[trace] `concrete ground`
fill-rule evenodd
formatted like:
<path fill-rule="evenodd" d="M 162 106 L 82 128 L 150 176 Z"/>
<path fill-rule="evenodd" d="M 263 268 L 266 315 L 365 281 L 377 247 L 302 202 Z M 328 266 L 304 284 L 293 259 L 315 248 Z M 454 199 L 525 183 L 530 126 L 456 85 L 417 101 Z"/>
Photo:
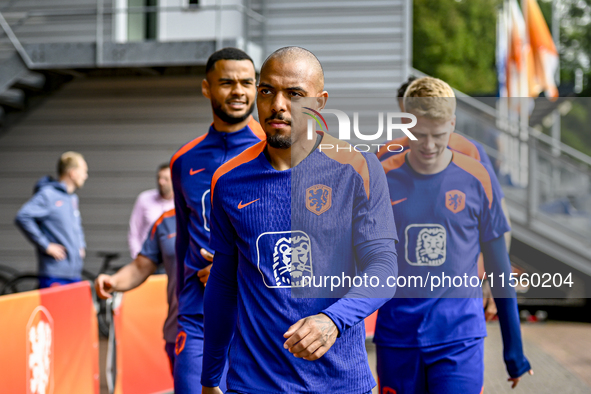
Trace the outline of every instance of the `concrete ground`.
<path fill-rule="evenodd" d="M 485 340 L 485 374 L 484 393 L 492 393 L 499 394 L 506 393 L 517 394 L 521 393 L 552 394 L 586 394 L 591 393 L 591 324 L 585 323 L 571 323 L 557 322 L 522 324 L 522 332 L 525 351 L 534 371 L 534 376 L 524 376 L 517 387 L 513 390 L 507 380 L 508 376 L 504 365 L 502 353 L 502 340 L 498 323 L 488 323 L 488 336 Z M 368 344 L 368 353 L 371 367 L 375 369 L 375 349 L 373 344 Z M 379 394 L 376 387 L 372 393 Z"/>
<path fill-rule="evenodd" d="M 518 394 L 522 393 L 551 394 L 584 394 L 591 393 L 591 323 L 547 322 L 543 323 L 523 324 L 522 329 L 525 351 L 535 373 L 533 376 L 525 376 L 514 391 L 510 387 L 502 356 L 502 341 L 498 323 L 488 323 L 488 336 L 485 342 L 485 379 L 484 392 L 499 394 L 505 393 Z M 106 348 L 106 339 L 101 338 L 100 344 L 101 394 L 108 394 L 106 382 L 104 375 Z M 368 353 L 371 366 L 375 373 L 375 347 L 368 341 Z M 377 386 L 372 393 L 378 394 Z"/>

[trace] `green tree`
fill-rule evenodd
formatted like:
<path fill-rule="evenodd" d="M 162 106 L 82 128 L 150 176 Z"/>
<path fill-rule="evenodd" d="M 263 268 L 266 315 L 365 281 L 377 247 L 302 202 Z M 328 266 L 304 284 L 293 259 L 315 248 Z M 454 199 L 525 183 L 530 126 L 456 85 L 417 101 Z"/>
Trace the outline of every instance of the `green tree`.
<path fill-rule="evenodd" d="M 461 91 L 472 95 L 485 94 L 494 94 L 497 90 L 497 81 L 495 65 L 496 31 L 497 10 L 502 0 L 413 0 L 413 67 L 425 73 L 442 79 Z"/>
<path fill-rule="evenodd" d="M 560 61 L 560 82 L 571 86 L 575 84 L 575 71 L 580 68 L 584 74 L 584 89 L 580 95 L 586 97 L 591 96 L 591 58 L 591 0 L 537 0 L 548 26 L 553 30 L 553 12 L 557 12 L 560 34 L 558 46 Z M 556 9 L 552 6 L 557 6 Z"/>
<path fill-rule="evenodd" d="M 587 97 L 591 96 L 591 4 L 591 0 L 560 0 L 558 9 L 560 25 L 560 42 L 559 46 L 561 75 L 561 82 L 574 84 L 575 74 L 575 70 L 580 68 L 583 72 L 585 77 L 583 86 L 584 88 L 580 95 Z"/>
<path fill-rule="evenodd" d="M 558 47 L 560 60 L 560 81 L 562 85 L 572 87 L 575 82 L 575 71 L 580 68 L 583 72 L 583 89 L 579 96 L 586 97 L 591 97 L 591 0 L 538 0 L 547 23 L 552 27 L 553 11 L 557 11 L 557 19 L 560 24 L 560 38 Z M 568 114 L 562 117 L 561 138 L 562 142 L 575 148 L 591 156 L 591 135 L 588 131 L 588 126 L 591 122 L 591 104 L 588 99 L 578 99 L 572 102 L 572 108 Z M 553 10 L 553 5 L 558 6 Z M 551 130 L 545 130 L 548 134 Z"/>

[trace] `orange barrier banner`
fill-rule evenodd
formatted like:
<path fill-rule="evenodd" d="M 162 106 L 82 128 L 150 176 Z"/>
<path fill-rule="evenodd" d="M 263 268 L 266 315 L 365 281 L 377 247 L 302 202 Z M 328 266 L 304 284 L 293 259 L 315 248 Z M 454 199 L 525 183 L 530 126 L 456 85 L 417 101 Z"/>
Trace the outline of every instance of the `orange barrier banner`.
<path fill-rule="evenodd" d="M 99 393 L 98 338 L 98 327 L 89 282 L 81 282 L 73 284 L 4 296 L 0 296 L 0 393 L 47 394 L 60 394 Z"/>
<path fill-rule="evenodd" d="M 374 336 L 377 318 L 378 311 L 376 311 L 365 319 L 366 337 L 372 337 Z"/>
<path fill-rule="evenodd" d="M 137 288 L 123 294 L 119 305 L 113 310 L 115 327 L 116 349 L 116 367 L 117 373 L 114 394 L 145 394 L 172 391 L 173 387 L 173 381 L 168 359 L 164 348 L 165 344 L 162 330 L 168 309 L 166 288 L 167 284 L 166 275 L 151 275 L 146 282 Z"/>

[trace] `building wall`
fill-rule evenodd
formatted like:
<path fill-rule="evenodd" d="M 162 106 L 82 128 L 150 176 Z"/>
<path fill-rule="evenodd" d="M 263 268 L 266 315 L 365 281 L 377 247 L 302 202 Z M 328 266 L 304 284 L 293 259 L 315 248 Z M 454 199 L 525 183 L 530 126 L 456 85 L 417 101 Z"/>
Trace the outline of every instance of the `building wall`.
<path fill-rule="evenodd" d="M 157 18 L 157 40 L 159 41 L 215 40 L 218 27 L 218 11 L 211 9 L 201 9 L 200 7 L 216 6 L 218 0 L 199 0 L 199 6 L 189 8 L 189 0 L 158 0 L 158 6 L 163 8 L 170 7 L 182 7 L 184 10 L 168 10 L 164 9 L 159 12 Z M 118 42 L 139 41 L 137 34 L 128 34 L 142 28 L 143 18 L 139 15 L 129 12 L 117 12 L 114 35 Z M 235 39 L 243 35 L 243 15 L 235 10 L 222 10 L 219 18 L 221 22 L 219 30 L 223 39 Z M 132 7 L 144 0 L 115 0 L 116 6 L 119 10 L 125 10 L 128 6 Z M 221 5 L 226 6 L 243 4 L 242 0 L 222 0 Z"/>
<path fill-rule="evenodd" d="M 60 154 L 70 149 L 84 154 L 89 166 L 89 177 L 83 189 L 79 190 L 80 208 L 88 246 L 86 266 L 92 272 L 98 271 L 101 260 L 95 256 L 98 251 L 120 251 L 123 257 L 116 264 L 123 264 L 130 261 L 127 245 L 128 220 L 136 197 L 141 191 L 156 187 L 155 175 L 158 165 L 169 160 L 176 150 L 185 143 L 205 133 L 211 122 L 210 102 L 201 96 L 200 87 L 202 76 L 152 77 L 78 79 L 69 83 L 0 138 L 0 210 L 0 264 L 9 265 L 23 271 L 36 271 L 34 248 L 13 224 L 14 217 L 20 206 L 30 198 L 34 184 L 41 176 L 49 174 L 55 176 L 55 167 Z"/>
<path fill-rule="evenodd" d="M 0 263 L 31 269 L 36 268 L 33 250 L 12 223 L 17 210 L 30 197 L 33 185 L 38 178 L 54 171 L 58 155 L 67 150 L 78 150 L 86 156 L 90 169 L 90 177 L 84 189 L 80 191 L 81 210 L 89 246 L 87 262 L 91 270 L 98 269 L 97 251 L 118 251 L 127 256 L 126 236 L 128 218 L 135 198 L 139 192 L 155 186 L 155 169 L 162 161 L 167 161 L 179 146 L 205 132 L 211 120 L 209 102 L 200 95 L 200 77 L 143 77 L 79 79 L 68 84 L 38 108 L 29 112 L 26 119 L 0 138 L 0 205 Z M 256 65 L 275 49 L 288 45 L 298 45 L 308 48 L 318 56 L 326 72 L 326 87 L 332 97 L 391 97 L 409 72 L 412 23 L 412 0 L 375 0 L 364 2 L 356 0 L 223 0 L 223 4 L 242 3 L 268 18 L 265 26 L 248 18 L 245 27 L 243 16 L 235 11 L 224 11 L 222 17 L 222 39 L 248 34 L 240 42 L 251 41 Z M 215 39 L 215 11 L 186 10 L 159 17 L 159 36 L 162 41 Z M 31 19 L 19 29 L 30 42 L 57 42 L 94 41 L 95 19 L 91 17 L 77 17 L 74 30 L 59 25 L 59 18 Z M 107 39 L 112 32 L 117 41 L 125 41 L 128 27 L 125 13 L 117 13 L 113 29 L 106 21 L 104 33 Z M 128 0 L 105 0 L 106 7 L 125 8 Z M 181 6 L 188 0 L 161 0 L 159 6 Z M 23 11 L 37 4 L 20 2 Z M 203 5 L 215 4 L 216 0 L 201 0 Z M 92 0 L 83 0 L 87 9 Z M 65 4 L 75 0 L 58 0 Z"/>
<path fill-rule="evenodd" d="M 281 47 L 292 45 L 301 46 L 310 50 L 319 58 L 325 71 L 326 88 L 333 96 L 344 97 L 394 97 L 399 86 L 408 76 L 412 59 L 412 0 L 375 0 L 369 1 L 347 0 L 303 0 L 299 1 L 285 0 L 251 0 L 252 8 L 267 18 L 266 26 L 253 25 L 249 27 L 249 38 L 256 42 L 260 42 L 266 56 Z"/>

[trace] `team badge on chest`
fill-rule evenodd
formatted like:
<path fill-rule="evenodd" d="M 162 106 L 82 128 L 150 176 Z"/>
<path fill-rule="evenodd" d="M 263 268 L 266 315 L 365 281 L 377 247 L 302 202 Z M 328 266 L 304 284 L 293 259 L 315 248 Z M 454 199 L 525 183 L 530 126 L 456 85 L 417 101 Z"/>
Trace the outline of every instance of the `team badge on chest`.
<path fill-rule="evenodd" d="M 455 214 L 461 211 L 465 208 L 466 195 L 462 192 L 458 190 L 451 190 L 445 193 L 445 207 Z"/>
<path fill-rule="evenodd" d="M 306 191 L 306 208 L 311 212 L 319 215 L 327 211 L 331 207 L 332 199 L 332 190 L 330 187 L 323 185 L 319 184 L 309 187 Z"/>
<path fill-rule="evenodd" d="M 447 235 L 446 230 L 442 225 L 436 224 L 412 224 L 406 227 L 405 232 L 406 243 L 405 248 L 405 256 L 406 260 L 410 265 L 417 266 L 438 266 L 443 264 L 446 259 L 446 251 Z"/>
<path fill-rule="evenodd" d="M 310 282 L 313 272 L 311 253 L 311 242 L 309 237 L 305 232 L 299 231 L 288 231 L 286 232 L 269 232 L 261 234 L 257 240 L 257 246 L 258 260 L 257 265 L 263 279 L 265 286 L 269 288 L 292 288 L 303 287 Z"/>

